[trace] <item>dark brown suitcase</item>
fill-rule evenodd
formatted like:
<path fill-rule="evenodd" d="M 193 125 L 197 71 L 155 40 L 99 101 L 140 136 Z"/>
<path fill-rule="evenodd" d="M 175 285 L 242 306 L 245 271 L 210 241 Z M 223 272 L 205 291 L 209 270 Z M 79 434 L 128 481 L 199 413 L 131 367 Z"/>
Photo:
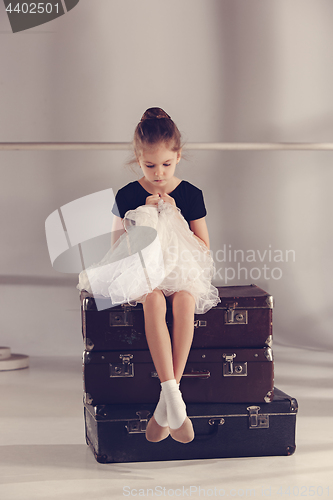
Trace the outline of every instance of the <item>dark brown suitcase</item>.
<path fill-rule="evenodd" d="M 250 402 L 254 401 L 269 402 L 273 399 L 274 375 L 273 356 L 271 347 L 238 349 L 191 349 L 180 386 L 185 403 L 206 403 Z M 157 403 L 160 392 L 160 383 L 149 350 L 139 351 L 117 351 L 91 352 L 85 351 L 83 368 L 85 400 L 87 404 L 97 405 L 102 404 Z"/>
<path fill-rule="evenodd" d="M 142 462 L 176 460 L 208 459 L 217 458 L 292 455 L 296 447 L 295 439 L 296 417 L 298 409 L 297 400 L 275 388 L 274 399 L 270 404 L 258 402 L 247 404 L 236 403 L 232 404 L 188 404 L 187 413 L 193 424 L 195 437 L 193 441 L 185 445 L 173 440 L 170 436 L 161 442 L 155 443 L 148 442 L 145 437 L 146 426 L 154 411 L 155 406 L 146 404 L 84 406 L 86 441 L 91 448 L 97 461 L 102 463 L 113 462 Z"/>
<path fill-rule="evenodd" d="M 273 297 L 255 285 L 245 285 L 243 286 L 228 286 L 218 287 L 221 303 L 203 315 L 195 315 L 194 324 L 195 329 L 192 348 L 238 348 L 272 346 L 272 317 Z M 81 300 L 82 330 L 86 350 L 122 350 L 128 348 L 135 350 L 148 349 L 145 335 L 142 305 L 131 306 L 127 304 L 113 307 L 109 299 L 100 297 L 95 298 L 87 292 L 83 291 L 80 296 Z M 172 313 L 169 306 L 166 317 L 170 333 L 172 330 Z M 98 301 L 99 308 L 95 307 Z"/>

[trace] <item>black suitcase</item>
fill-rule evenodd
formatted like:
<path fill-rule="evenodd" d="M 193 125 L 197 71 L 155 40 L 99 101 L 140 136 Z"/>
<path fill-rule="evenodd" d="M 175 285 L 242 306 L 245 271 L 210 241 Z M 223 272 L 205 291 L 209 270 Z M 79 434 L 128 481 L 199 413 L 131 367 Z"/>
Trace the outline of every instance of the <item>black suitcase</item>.
<path fill-rule="evenodd" d="M 145 404 L 127 405 L 105 405 L 93 406 L 85 404 L 84 408 L 86 441 L 91 448 L 97 461 L 102 463 L 113 462 L 139 462 L 220 458 L 283 455 L 291 455 L 295 450 L 295 430 L 298 405 L 295 399 L 275 388 L 272 403 L 232 404 L 187 404 L 187 412 L 193 424 L 195 437 L 192 442 L 185 444 L 174 441 L 171 436 L 158 443 L 148 442 L 145 437 L 145 429 L 154 409 L 154 405 Z"/>
<path fill-rule="evenodd" d="M 185 403 L 194 403 L 249 402 L 253 401 L 268 402 L 273 399 L 274 375 L 273 353 L 270 347 L 254 349 L 191 349 L 181 382 L 180 387 Z M 85 401 L 90 404 L 147 403 L 157 403 L 160 392 L 160 383 L 149 350 L 139 351 L 102 351 L 84 352 L 83 365 Z"/>
<path fill-rule="evenodd" d="M 195 315 L 194 324 L 195 330 L 192 347 L 196 348 L 255 347 L 272 346 L 272 318 L 273 298 L 266 292 L 255 285 L 246 285 L 244 286 L 228 286 L 218 287 L 221 303 L 205 314 Z M 95 297 L 83 290 L 80 295 L 81 302 L 82 332 L 86 350 L 121 350 L 129 346 L 132 350 L 148 349 L 145 334 L 142 304 L 131 306 L 127 304 L 113 307 L 109 298 Z M 170 333 L 172 330 L 172 312 L 168 306 L 166 318 Z"/>

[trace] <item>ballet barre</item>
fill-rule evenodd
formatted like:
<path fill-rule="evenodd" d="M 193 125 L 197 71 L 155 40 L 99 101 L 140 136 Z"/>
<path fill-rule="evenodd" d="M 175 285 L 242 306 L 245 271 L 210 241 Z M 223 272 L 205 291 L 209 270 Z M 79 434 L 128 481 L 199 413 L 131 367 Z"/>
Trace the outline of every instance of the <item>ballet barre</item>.
<path fill-rule="evenodd" d="M 209 143 L 201 143 L 188 143 L 184 145 L 184 150 L 203 150 L 236 151 L 256 151 L 299 150 L 328 151 L 333 150 L 333 143 L 291 143 L 287 142 L 269 143 L 231 143 L 227 142 Z M 67 150 L 132 150 L 132 144 L 125 142 L 0 142 L 0 150 L 5 151 L 14 151 L 23 150 L 27 151 L 36 150 L 42 151 Z"/>

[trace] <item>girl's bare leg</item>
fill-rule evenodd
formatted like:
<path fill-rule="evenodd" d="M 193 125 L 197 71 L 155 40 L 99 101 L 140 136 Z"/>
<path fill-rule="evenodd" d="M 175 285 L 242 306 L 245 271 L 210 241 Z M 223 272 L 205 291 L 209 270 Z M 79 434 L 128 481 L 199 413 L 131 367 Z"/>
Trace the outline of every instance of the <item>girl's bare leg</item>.
<path fill-rule="evenodd" d="M 174 378 L 172 357 L 171 342 L 169 332 L 165 322 L 166 306 L 166 302 L 164 294 L 159 290 L 155 290 L 147 296 L 143 304 L 145 323 L 146 338 L 155 367 L 160 379 L 161 383 Z M 168 437 L 169 433 L 169 429 L 167 415 L 167 406 L 164 396 L 161 392 L 159 401 L 155 409 L 154 414 L 147 425 L 146 434 L 146 440 L 153 442 L 158 442 Z"/>
<path fill-rule="evenodd" d="M 185 291 L 179 291 L 168 297 L 172 303 L 173 315 L 173 327 L 172 344 L 174 377 L 177 383 L 179 383 L 181 379 L 187 360 L 193 339 L 194 327 L 194 319 L 195 301 L 193 296 L 189 293 Z"/>
<path fill-rule="evenodd" d="M 153 361 L 161 382 L 175 378 L 177 383 L 179 383 L 183 373 L 191 346 L 193 338 L 194 326 L 194 317 L 195 301 L 192 295 L 185 291 L 176 292 L 168 298 L 172 304 L 173 316 L 173 331 L 172 348 L 169 332 L 165 321 L 166 307 L 166 303 L 164 295 L 160 290 L 155 290 L 147 296 L 143 304 L 145 321 L 146 338 Z"/>
<path fill-rule="evenodd" d="M 175 378 L 174 373 L 172 356 L 171 341 L 165 318 L 166 310 L 166 301 L 163 292 L 159 290 L 155 290 L 147 296 L 145 302 L 143 303 L 146 338 L 153 361 L 161 382 Z"/>
<path fill-rule="evenodd" d="M 187 416 L 185 404 L 178 386 L 184 370 L 193 339 L 195 301 L 192 295 L 185 291 L 181 291 L 175 293 L 169 298 L 172 304 L 173 314 L 173 334 L 172 343 L 173 361 L 174 379 L 166 382 L 162 386 L 162 393 L 166 402 L 167 408 L 167 418 L 171 435 L 174 440 L 187 443 L 193 440 L 194 436 L 194 432 L 192 422 Z"/>

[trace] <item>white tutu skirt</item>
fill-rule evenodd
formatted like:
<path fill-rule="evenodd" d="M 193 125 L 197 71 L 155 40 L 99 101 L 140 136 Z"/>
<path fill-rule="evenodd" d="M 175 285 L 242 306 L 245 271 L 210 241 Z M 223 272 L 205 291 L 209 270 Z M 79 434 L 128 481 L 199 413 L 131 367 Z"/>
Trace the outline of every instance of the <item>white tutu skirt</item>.
<path fill-rule="evenodd" d="M 137 302 L 144 302 L 147 295 L 155 289 L 162 290 L 166 297 L 178 291 L 187 291 L 195 298 L 195 314 L 203 314 L 220 302 L 218 291 L 211 283 L 215 270 L 214 262 L 209 251 L 205 245 L 196 238 L 178 209 L 161 200 L 157 206 L 145 205 L 127 212 L 123 220 L 125 232 L 100 262 L 89 267 L 80 273 L 77 288 L 81 290 L 86 290 L 96 296 L 110 297 L 113 305 L 124 303 L 129 303 L 133 305 Z"/>

